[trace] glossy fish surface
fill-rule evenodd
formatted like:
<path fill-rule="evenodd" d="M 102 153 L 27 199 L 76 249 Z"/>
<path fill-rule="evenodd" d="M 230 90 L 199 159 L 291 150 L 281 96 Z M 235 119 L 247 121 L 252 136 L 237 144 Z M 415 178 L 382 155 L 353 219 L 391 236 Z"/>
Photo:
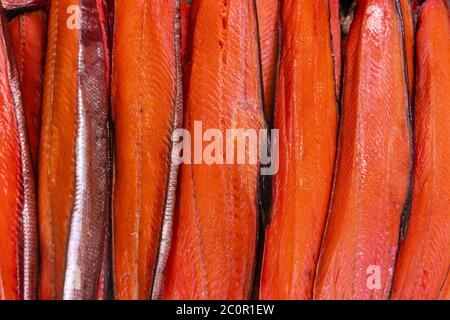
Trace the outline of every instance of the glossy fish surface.
<path fill-rule="evenodd" d="M 280 0 L 256 0 L 257 8 L 259 32 L 261 56 L 262 72 L 264 88 L 264 110 L 266 119 L 268 124 L 272 125 L 274 116 L 274 109 L 276 85 L 278 66 L 280 35 L 280 14 L 281 4 Z"/>
<path fill-rule="evenodd" d="M 116 0 L 115 20 L 113 87 L 113 99 L 115 134 L 115 175 L 113 217 L 114 286 L 116 299 L 151 299 L 154 289 L 160 292 L 162 271 L 165 267 L 171 237 L 173 209 L 175 204 L 178 167 L 173 164 L 171 159 L 173 130 L 181 126 L 183 109 L 182 98 L 182 77 L 180 7 L 180 1 L 156 1 L 150 0 L 140 1 Z"/>
<path fill-rule="evenodd" d="M 280 70 L 275 113 L 275 128 L 280 130 L 280 170 L 274 178 L 274 203 L 270 224 L 267 231 L 260 293 L 261 299 L 272 299 L 303 300 L 312 298 L 316 267 L 326 220 L 333 181 L 338 124 L 338 107 L 335 92 L 335 84 L 331 32 L 328 11 L 328 1 L 320 0 L 308 1 L 296 0 L 283 3 L 282 9 L 282 26 L 283 32 Z"/>
<path fill-rule="evenodd" d="M 314 291 L 314 299 L 387 299 L 390 293 L 400 234 L 401 220 L 408 210 L 412 167 L 412 136 L 411 113 L 404 31 L 400 1 L 362 0 L 357 3 L 355 14 L 347 41 L 341 122 L 335 183 L 329 217 L 326 228 Z"/>
<path fill-rule="evenodd" d="M 236 157 L 225 166 L 225 155 L 211 151 L 207 142 L 197 141 L 200 145 L 194 144 L 189 162 L 182 165 L 173 242 L 165 275 L 162 299 L 248 299 L 252 294 L 256 252 L 258 211 L 257 207 L 260 164 L 247 161 L 243 164 L 236 164 Z M 239 0 L 217 1 L 199 0 L 193 2 L 192 14 L 193 30 L 191 73 L 185 127 L 193 136 L 195 130 L 203 131 L 214 129 L 225 137 L 226 129 L 265 129 L 260 65 L 258 48 L 257 19 L 254 2 L 250 0 Z M 230 157 L 237 150 L 232 138 Z M 220 144 L 225 149 L 224 141 L 219 139 L 215 144 L 220 151 Z M 242 153 L 249 156 L 256 155 L 248 149 Z M 199 151 L 204 150 L 205 159 Z"/>
<path fill-rule="evenodd" d="M 34 171 L 36 175 L 37 173 L 40 137 L 41 113 L 43 82 L 43 71 L 46 42 L 46 15 L 44 11 L 38 10 L 36 11 L 23 13 L 15 17 L 9 22 L 9 26 L 17 67 L 20 75 L 23 101 L 31 150 Z"/>
<path fill-rule="evenodd" d="M 427 0 L 420 8 L 418 18 L 418 28 L 416 41 L 417 71 L 415 118 L 415 153 L 414 184 L 411 216 L 406 237 L 401 247 L 396 267 L 392 299 L 437 299 L 449 295 L 448 288 L 450 261 L 450 218 L 448 204 L 450 200 L 449 172 L 450 152 L 448 145 L 450 130 L 448 123 L 450 111 L 450 48 L 450 10 L 445 0 Z"/>
<path fill-rule="evenodd" d="M 45 299 L 89 300 L 98 297 L 98 290 L 103 290 L 102 272 L 108 259 L 105 259 L 110 205 L 111 180 L 110 119 L 108 96 L 108 76 L 109 57 L 106 33 L 106 11 L 102 0 L 93 1 L 83 0 L 51 1 L 49 16 L 48 46 L 46 60 L 39 172 L 39 218 L 41 242 L 41 271 L 40 298 Z"/>
<path fill-rule="evenodd" d="M 0 266 L 0 300 L 27 300 L 36 298 L 38 257 L 37 246 L 37 233 L 35 184 L 22 99 L 19 73 L 15 64 L 15 60 L 8 32 L 7 24 L 0 5 L 0 142 L 0 201 L 1 205 L 0 214 L 0 249 L 1 253 Z"/>

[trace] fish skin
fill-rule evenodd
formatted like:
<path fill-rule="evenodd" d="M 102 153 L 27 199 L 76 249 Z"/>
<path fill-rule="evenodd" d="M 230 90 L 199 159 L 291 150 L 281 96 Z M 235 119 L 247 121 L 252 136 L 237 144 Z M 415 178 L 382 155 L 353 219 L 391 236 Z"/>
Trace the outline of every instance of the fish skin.
<path fill-rule="evenodd" d="M 256 0 L 257 8 L 261 56 L 262 70 L 264 89 L 264 111 L 267 123 L 272 127 L 274 116 L 275 93 L 276 87 L 279 55 L 280 33 L 280 11 L 281 7 L 280 0 Z"/>
<path fill-rule="evenodd" d="M 46 48 L 46 13 L 42 10 L 35 10 L 37 11 L 23 13 L 15 17 L 9 22 L 9 26 L 15 58 L 21 81 L 23 101 L 31 150 L 31 154 L 33 163 L 34 174 L 37 175 L 38 160 L 40 136 L 41 108 L 42 98 L 45 46 Z"/>
<path fill-rule="evenodd" d="M 445 287 L 448 295 L 448 277 L 450 265 L 450 218 L 448 210 L 450 199 L 449 172 L 450 152 L 447 143 L 450 138 L 450 130 L 448 126 L 448 116 L 450 112 L 450 74 L 445 70 L 450 70 L 450 11 L 445 0 L 427 0 L 420 8 L 418 19 L 418 28 L 416 41 L 417 71 L 415 117 L 415 142 L 416 154 L 414 172 L 414 184 L 411 216 L 406 237 L 401 246 L 396 267 L 392 298 L 401 300 L 410 299 L 416 300 L 429 299 L 438 299 L 440 295 L 445 295 Z"/>
<path fill-rule="evenodd" d="M 262 299 L 306 300 L 312 298 L 316 265 L 318 258 L 327 215 L 334 174 L 338 125 L 338 106 L 335 93 L 335 84 L 332 43 L 327 0 L 317 0 L 311 1 L 295 0 L 284 3 L 282 9 L 282 26 L 283 32 L 279 80 L 275 114 L 275 128 L 280 130 L 280 169 L 274 180 L 274 205 L 270 224 L 267 231 L 260 294 Z"/>
<path fill-rule="evenodd" d="M 256 253 L 258 210 L 257 211 L 259 165 L 184 164 L 182 165 L 178 199 L 178 208 L 173 241 L 163 287 L 162 299 L 248 299 L 252 294 Z M 217 1 L 199 0 L 193 2 L 192 14 L 193 32 L 191 78 L 185 128 L 192 133 L 194 128 L 194 121 L 202 121 L 204 130 L 215 128 L 225 132 L 226 128 L 262 129 L 266 127 L 262 106 L 263 100 L 262 93 L 255 2 L 250 0 L 239 0 Z"/>
<path fill-rule="evenodd" d="M 358 4 L 348 39 L 346 54 L 341 130 L 339 139 L 337 168 L 329 219 L 327 223 L 315 284 L 314 298 L 319 300 L 350 299 L 388 299 L 390 292 L 394 266 L 398 247 L 402 214 L 408 209 L 412 166 L 412 143 L 411 110 L 409 101 L 408 74 L 399 1 L 361 0 Z"/>
<path fill-rule="evenodd" d="M 109 192 L 112 194 L 113 165 L 112 160 L 114 152 L 112 138 L 113 134 L 112 113 L 111 89 L 112 67 L 112 48 L 114 21 L 114 12 L 115 0 L 105 0 L 96 2 L 99 15 L 99 19 L 101 27 L 101 33 L 102 41 L 107 50 L 102 50 L 104 54 L 104 58 L 106 62 L 105 79 L 107 95 L 107 103 L 109 107 L 108 114 L 108 133 L 110 145 L 109 150 L 110 164 L 109 162 L 110 169 Z M 99 281 L 97 291 L 96 300 L 105 300 L 112 299 L 113 295 L 112 289 L 112 256 L 111 252 L 112 248 L 112 215 L 110 211 L 106 221 L 106 231 L 104 235 L 103 257 Z M 112 199 L 109 199 L 109 209 L 111 212 L 112 203 Z"/>
<path fill-rule="evenodd" d="M 24 112 L 20 87 L 20 78 L 16 66 L 6 19 L 3 14 L 3 9 L 0 5 L 0 97 L 0 137 L 2 142 L 0 146 L 0 202 L 2 206 L 0 213 L 0 249 L 2 253 L 2 259 L 0 259 L 0 300 L 31 300 L 36 298 L 37 288 L 37 232 L 36 209 L 35 187 Z"/>
<path fill-rule="evenodd" d="M 181 127 L 183 114 L 182 93 L 180 4 L 179 0 L 165 1 L 140 1 L 116 0 L 116 8 L 113 89 L 116 155 L 115 160 L 114 213 L 114 282 L 116 299 L 150 299 L 159 295 L 162 272 L 165 268 L 171 238 L 173 210 L 175 205 L 178 168 L 171 160 L 172 144 L 171 137 L 174 129 Z"/>
<path fill-rule="evenodd" d="M 108 94 L 107 85 L 108 70 L 106 34 L 103 30 L 106 26 L 105 19 L 101 18 L 104 2 L 100 0 L 95 1 L 85 0 L 60 0 L 51 2 L 49 16 L 49 31 L 46 69 L 45 73 L 39 179 L 39 215 L 41 242 L 41 271 L 40 298 L 45 299 L 90 300 L 96 298 L 101 281 L 100 277 L 103 268 L 106 236 L 110 209 L 111 161 Z M 75 16 L 67 11 L 72 4 L 79 7 L 80 28 L 70 23 Z"/>
<path fill-rule="evenodd" d="M 339 103 L 340 102 L 342 81 L 342 38 L 341 34 L 340 11 L 340 0 L 328 0 L 329 4 L 330 20 L 331 34 L 333 45 L 333 59 L 335 70 L 335 77 L 336 95 Z"/>
<path fill-rule="evenodd" d="M 108 41 L 106 31 L 106 9 L 104 0 L 80 0 L 81 17 L 80 42 L 78 58 L 78 100 L 77 104 L 78 124 L 76 146 L 77 150 L 76 169 L 76 192 L 71 224 L 71 232 L 68 244 L 68 253 L 64 293 L 64 300 L 88 300 L 98 296 L 99 288 L 103 290 L 101 277 L 106 267 L 108 252 L 108 233 L 109 215 L 110 211 L 111 171 L 110 113 L 108 95 L 109 64 Z"/>

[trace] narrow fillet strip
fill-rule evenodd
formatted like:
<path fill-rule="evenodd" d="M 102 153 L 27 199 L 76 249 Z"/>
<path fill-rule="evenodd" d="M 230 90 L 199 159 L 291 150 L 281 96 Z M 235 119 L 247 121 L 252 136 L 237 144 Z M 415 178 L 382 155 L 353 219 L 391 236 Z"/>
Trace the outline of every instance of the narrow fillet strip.
<path fill-rule="evenodd" d="M 190 28 L 190 22 L 192 2 L 191 0 L 181 0 L 180 6 L 181 16 L 181 32 L 182 54 L 182 60 L 184 65 L 186 65 L 188 58 L 188 48 Z"/>
<path fill-rule="evenodd" d="M 202 143 L 201 135 L 208 129 L 216 129 L 226 136 L 226 129 L 265 129 L 262 101 L 261 75 L 258 46 L 256 10 L 254 0 L 236 0 L 220 1 L 198 0 L 193 2 L 193 41 L 191 77 L 185 127 L 193 136 L 192 157 L 185 155 L 185 160 L 194 160 L 195 164 L 184 164 L 182 168 L 175 234 L 166 272 L 163 293 L 163 299 L 245 299 L 250 297 L 253 286 L 253 277 L 255 265 L 258 215 L 257 205 L 258 195 L 259 164 L 253 164 L 248 160 L 243 164 L 221 165 L 226 159 L 218 150 L 225 150 L 224 140 L 219 137 L 210 137 L 210 143 Z M 231 134 L 227 154 L 229 163 L 236 163 L 237 143 Z M 239 154 L 258 158 L 255 146 L 247 144 L 248 149 L 241 150 Z M 217 147 L 216 152 L 212 151 L 212 145 Z M 200 132 L 194 138 L 194 130 Z M 202 145 L 206 156 L 202 157 Z"/>
<path fill-rule="evenodd" d="M 38 159 L 40 138 L 41 114 L 42 95 L 43 85 L 44 61 L 46 42 L 46 25 L 47 21 L 45 12 L 41 10 L 24 13 L 13 18 L 9 23 L 9 28 L 13 45 L 16 63 L 20 75 L 24 109 L 26 117 L 28 134 L 31 147 L 31 151 L 34 173 L 37 174 Z"/>
<path fill-rule="evenodd" d="M 115 23 L 113 87 L 116 156 L 115 161 L 114 212 L 114 276 L 115 294 L 117 299 L 148 299 L 152 297 L 154 284 L 157 297 L 161 289 L 162 274 L 168 254 L 171 237 L 173 211 L 175 204 L 178 169 L 171 161 L 172 143 L 171 137 L 174 130 L 181 126 L 183 109 L 182 100 L 182 85 L 180 5 L 179 1 L 157 1 L 151 0 L 139 1 L 117 0 L 115 9 L 116 19 Z"/>
<path fill-rule="evenodd" d="M 257 8 L 261 56 L 262 70 L 264 89 L 264 112 L 268 124 L 272 125 L 274 117 L 275 94 L 277 75 L 279 53 L 280 33 L 280 11 L 281 7 L 280 0 L 256 0 Z"/>
<path fill-rule="evenodd" d="M 387 299 L 390 292 L 395 260 L 397 254 L 402 216 L 408 207 L 412 165 L 412 135 L 409 97 L 408 70 L 403 34 L 400 1 L 362 0 L 358 4 L 349 35 L 345 59 L 345 74 L 342 111 L 342 125 L 340 135 L 336 178 L 329 219 L 326 230 L 315 286 L 314 299 Z"/>
<path fill-rule="evenodd" d="M 335 71 L 335 77 L 336 95 L 339 103 L 340 102 L 342 81 L 342 40 L 340 18 L 340 0 L 328 0 L 329 4 L 330 21 L 332 41 L 333 43 L 333 58 Z"/>
<path fill-rule="evenodd" d="M 51 3 L 49 19 L 49 39 L 45 75 L 42 132 L 40 153 L 39 206 L 39 216 L 41 240 L 41 277 L 40 294 L 42 299 L 95 299 L 98 295 L 98 289 L 102 289 L 100 277 L 104 269 L 106 238 L 110 208 L 111 163 L 108 92 L 108 60 L 104 4 L 102 0 L 95 1 L 83 0 L 60 0 Z"/>
<path fill-rule="evenodd" d="M 415 114 L 415 141 L 416 155 L 414 173 L 414 185 L 411 217 L 405 241 L 402 243 L 396 269 L 392 299 L 437 299 L 448 294 L 448 283 L 450 263 L 450 216 L 449 212 L 450 194 L 450 173 L 449 169 L 450 151 L 448 144 L 450 137 L 450 129 L 448 122 L 450 111 L 450 11 L 445 0 L 427 0 L 421 7 L 418 20 L 417 43 L 417 80 Z"/>
<path fill-rule="evenodd" d="M 283 32 L 279 82 L 275 116 L 275 128 L 280 130 L 280 169 L 274 180 L 274 201 L 272 219 L 267 231 L 264 260 L 261 283 L 261 299 L 312 299 L 315 272 L 328 210 L 330 194 L 332 189 L 336 150 L 338 122 L 338 110 L 335 92 L 335 84 L 330 25 L 328 18 L 328 1 L 324 0 L 305 1 L 296 0 L 283 3 L 282 12 L 282 26 Z"/>
<path fill-rule="evenodd" d="M 411 101 L 415 100 L 414 99 L 415 71 L 415 63 L 414 51 L 415 33 L 414 26 L 413 13 L 411 4 L 411 0 L 400 0 L 401 13 L 403 20 L 403 30 L 405 41 L 406 57 L 408 68 L 408 72 L 410 89 Z"/>
<path fill-rule="evenodd" d="M 3 10 L 0 5 L 0 145 L 0 201 L 1 205 L 0 214 L 0 250 L 1 254 L 0 265 L 0 300 L 35 299 L 37 290 L 37 232 L 35 186 L 27 132 L 25 114 L 23 108 L 19 73 L 16 68 L 12 46 L 10 42 L 6 20 L 3 15 Z"/>

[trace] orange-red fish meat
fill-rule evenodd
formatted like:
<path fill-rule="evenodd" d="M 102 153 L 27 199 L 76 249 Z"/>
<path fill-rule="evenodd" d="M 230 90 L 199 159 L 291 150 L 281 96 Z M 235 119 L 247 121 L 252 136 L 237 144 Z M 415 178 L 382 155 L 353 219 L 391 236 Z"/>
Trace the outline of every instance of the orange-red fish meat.
<path fill-rule="evenodd" d="M 264 94 L 264 111 L 266 119 L 269 125 L 272 125 L 274 116 L 274 109 L 277 74 L 279 53 L 280 31 L 280 11 L 281 7 L 280 0 L 256 0 L 258 19 L 261 58 Z"/>
<path fill-rule="evenodd" d="M 20 75 L 23 101 L 31 150 L 34 171 L 37 175 L 38 157 L 40 138 L 41 112 L 43 77 L 43 71 L 46 42 L 46 23 L 47 21 L 45 12 L 40 10 L 20 14 L 13 18 L 9 23 L 9 28 L 12 40 L 17 67 Z"/>
<path fill-rule="evenodd" d="M 37 270 L 38 266 L 36 204 L 35 185 L 22 96 L 20 86 L 20 77 L 16 66 L 7 26 L 6 19 L 3 15 L 3 10 L 0 5 L 0 144 L 0 250 L 1 254 L 0 265 L 0 300 L 36 299 L 37 289 Z"/>
<path fill-rule="evenodd" d="M 406 237 L 401 247 L 396 267 L 392 299 L 436 299 L 449 297 L 450 243 L 450 218 L 448 205 L 450 201 L 450 173 L 449 169 L 450 151 L 448 144 L 450 137 L 450 128 L 448 124 L 450 109 L 450 10 L 447 2 L 443 0 L 427 0 L 421 7 L 419 12 L 416 48 L 417 62 L 417 84 L 415 112 L 415 153 L 414 184 L 411 217 Z"/>
<path fill-rule="evenodd" d="M 282 9 L 282 27 L 283 31 L 279 81 L 275 113 L 275 128 L 280 130 L 280 169 L 274 180 L 274 203 L 271 221 L 267 231 L 260 295 L 261 299 L 308 299 L 312 298 L 316 267 L 329 206 L 329 200 L 333 182 L 338 124 L 338 106 L 335 93 L 335 83 L 330 24 L 328 17 L 328 1 L 324 0 L 305 1 L 301 0 L 284 2 Z"/>
<path fill-rule="evenodd" d="M 173 131 L 182 125 L 183 102 L 180 27 L 180 0 L 162 1 L 145 0 L 141 1 L 116 0 L 115 19 L 113 87 L 113 100 L 115 131 L 115 183 L 114 188 L 113 221 L 113 261 L 115 298 L 120 299 L 150 299 L 153 295 L 154 288 L 160 288 L 171 239 L 173 209 L 175 205 L 178 168 L 171 160 Z"/>
<path fill-rule="evenodd" d="M 399 240 L 402 216 L 406 215 L 409 205 L 412 164 L 412 134 L 407 55 L 404 36 L 404 26 L 400 0 L 360 0 L 357 5 L 355 16 L 349 33 L 345 57 L 345 70 L 342 107 L 342 119 L 339 143 L 335 186 L 315 284 L 314 299 L 387 299 L 390 293 Z"/>
<path fill-rule="evenodd" d="M 194 138 L 191 157 L 185 156 L 192 164 L 186 163 L 182 166 L 177 216 L 172 247 L 166 272 L 162 295 L 163 299 L 247 299 L 252 294 L 255 263 L 258 222 L 258 183 L 260 166 L 247 161 L 240 165 L 233 161 L 227 161 L 235 164 L 224 165 L 226 155 L 210 151 L 212 142 L 220 151 L 220 145 L 224 148 L 224 142 L 211 137 L 208 143 Z M 252 0 L 234 0 L 220 1 L 194 0 L 192 11 L 193 33 L 191 74 L 185 128 L 194 136 L 194 131 L 199 129 L 201 135 L 210 129 L 216 129 L 225 137 L 226 129 L 265 129 L 258 44 L 256 11 Z M 229 159 L 236 155 L 237 145 L 232 138 Z M 240 155 L 255 156 L 249 143 Z"/>
<path fill-rule="evenodd" d="M 111 170 L 109 90 L 109 54 L 106 27 L 106 11 L 103 0 L 60 0 L 51 2 L 49 16 L 48 48 L 46 58 L 39 172 L 39 220 L 41 244 L 41 267 L 40 298 L 45 299 L 88 299 L 103 298 L 106 294 L 108 227 L 110 216 Z"/>

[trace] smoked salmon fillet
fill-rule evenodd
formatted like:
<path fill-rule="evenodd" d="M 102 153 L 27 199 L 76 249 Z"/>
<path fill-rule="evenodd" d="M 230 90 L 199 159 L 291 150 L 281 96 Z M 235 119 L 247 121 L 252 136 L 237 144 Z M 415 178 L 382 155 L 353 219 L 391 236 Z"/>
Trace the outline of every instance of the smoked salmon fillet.
<path fill-rule="evenodd" d="M 336 174 L 329 219 L 327 223 L 315 284 L 314 298 L 323 300 L 336 299 L 387 299 L 390 293 L 395 261 L 398 249 L 402 216 L 408 211 L 412 176 L 412 129 L 408 69 L 400 0 L 362 0 L 357 3 L 355 15 L 349 34 L 345 57 L 345 70 L 342 107 L 342 115 Z"/>
<path fill-rule="evenodd" d="M 245 131 L 265 129 L 258 38 L 257 19 L 254 0 L 232 0 L 220 1 L 198 0 L 193 2 L 192 15 L 193 31 L 191 75 L 185 122 L 185 128 L 194 138 L 196 131 L 200 138 L 195 138 L 190 156 L 186 154 L 188 146 L 184 150 L 183 156 L 186 162 L 182 165 L 178 199 L 178 209 L 171 252 L 165 275 L 162 299 L 248 299 L 252 293 L 255 264 L 258 223 L 258 185 L 260 165 L 248 158 L 258 158 L 250 143 L 242 143 L 246 148 L 238 147 L 232 133 L 228 143 L 227 162 L 219 149 L 224 148 L 224 140 L 218 137 L 226 135 L 226 130 L 241 129 Z M 236 164 L 238 156 L 247 158 L 245 164 Z M 210 149 L 214 139 L 216 148 L 215 152 Z M 204 132 L 210 144 L 201 139 Z M 215 132 L 215 137 L 208 137 L 209 133 Z"/>
<path fill-rule="evenodd" d="M 280 130 L 280 170 L 274 178 L 274 205 L 270 224 L 267 231 L 260 294 L 261 299 L 311 299 L 317 262 L 329 205 L 329 200 L 332 187 L 335 162 L 338 121 L 338 105 L 336 101 L 332 43 L 327 0 L 295 0 L 282 3 L 282 27 L 283 31 L 279 80 L 275 114 L 275 128 Z"/>
<path fill-rule="evenodd" d="M 115 19 L 113 87 L 113 101 L 115 132 L 115 179 L 113 212 L 114 278 L 115 298 L 120 299 L 150 299 L 153 295 L 153 288 L 160 288 L 171 239 L 172 220 L 175 203 L 178 172 L 178 166 L 171 161 L 173 131 L 182 126 L 183 105 L 181 45 L 180 0 L 163 1 L 145 0 L 138 1 L 116 0 Z"/>
<path fill-rule="evenodd" d="M 34 173 L 37 174 L 38 158 L 40 138 L 41 112 L 43 81 L 43 70 L 46 42 L 46 25 L 47 21 L 45 12 L 41 10 L 23 13 L 13 18 L 9 23 L 9 29 L 13 45 L 16 63 L 21 81 L 23 101 L 31 150 Z"/>
<path fill-rule="evenodd" d="M 418 19 L 418 28 L 416 41 L 417 69 L 417 80 L 415 114 L 415 143 L 416 153 L 414 171 L 414 184 L 411 216 L 406 237 L 401 247 L 396 267 L 392 299 L 438 299 L 447 286 L 450 267 L 450 216 L 449 212 L 450 194 L 450 173 L 449 169 L 450 155 L 448 144 L 450 137 L 449 117 L 450 113 L 450 47 L 450 11 L 447 2 L 443 0 L 427 0 L 420 8 Z"/>
<path fill-rule="evenodd" d="M 37 271 L 38 265 L 36 200 L 34 179 L 26 123 L 21 94 L 19 73 L 16 67 L 6 19 L 3 15 L 3 10 L 0 5 L 0 145 L 0 201 L 1 205 L 0 214 L 0 300 L 8 300 L 35 299 L 37 291 Z"/>
<path fill-rule="evenodd" d="M 41 243 L 41 272 L 40 295 L 41 299 L 94 299 L 100 296 L 99 291 L 104 289 L 105 264 L 108 260 L 105 256 L 110 208 L 111 170 L 110 112 L 108 100 L 109 58 L 106 28 L 106 11 L 102 0 L 61 0 L 50 2 L 48 44 L 46 59 L 39 171 L 39 219 Z"/>
<path fill-rule="evenodd" d="M 280 32 L 280 9 L 281 7 L 280 0 L 256 0 L 257 8 L 259 32 L 261 56 L 264 96 L 264 111 L 267 122 L 271 127 L 273 123 L 274 113 L 275 93 L 277 76 L 279 52 Z"/>

